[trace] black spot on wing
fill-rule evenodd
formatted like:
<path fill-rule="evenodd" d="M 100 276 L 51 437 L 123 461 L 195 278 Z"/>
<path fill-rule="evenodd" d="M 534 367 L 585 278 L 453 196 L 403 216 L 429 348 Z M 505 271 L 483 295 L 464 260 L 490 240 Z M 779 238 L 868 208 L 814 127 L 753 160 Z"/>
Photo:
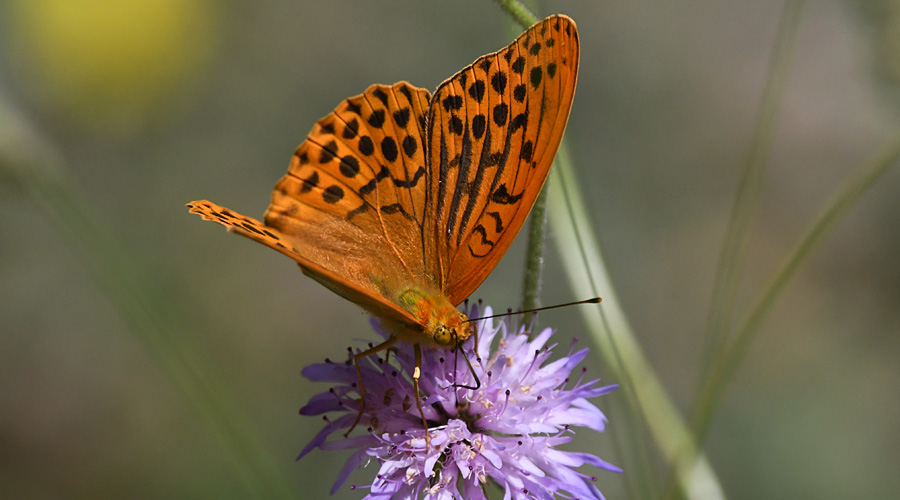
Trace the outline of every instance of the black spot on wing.
<path fill-rule="evenodd" d="M 542 70 L 540 66 L 532 68 L 530 75 L 530 82 L 533 88 L 536 89 L 539 87 L 542 79 Z"/>
<path fill-rule="evenodd" d="M 393 113 L 393 117 L 396 124 L 401 128 L 406 128 L 409 121 L 410 115 L 410 109 L 407 107 L 405 107 Z"/>
<path fill-rule="evenodd" d="M 359 189 L 359 194 L 363 196 L 367 195 L 376 189 L 377 183 L 386 178 L 390 178 L 391 176 L 390 170 L 385 166 L 382 165 L 381 170 L 377 173 L 373 179 L 370 179 L 370 181 Z"/>
<path fill-rule="evenodd" d="M 352 139 L 356 137 L 358 133 L 359 125 L 359 121 L 355 118 L 349 122 L 346 126 L 341 136 L 346 139 Z"/>
<path fill-rule="evenodd" d="M 319 163 L 323 164 L 329 162 L 336 157 L 337 145 L 336 141 L 332 140 L 324 146 L 322 146 L 321 153 L 319 159 Z"/>
<path fill-rule="evenodd" d="M 336 203 L 341 200 L 344 196 L 344 192 L 342 188 L 336 185 L 332 185 L 325 189 L 322 193 L 323 200 L 327 203 L 332 204 Z"/>
<path fill-rule="evenodd" d="M 359 138 L 358 149 L 363 155 L 368 156 L 372 155 L 374 152 L 374 143 L 369 136 L 363 136 Z"/>
<path fill-rule="evenodd" d="M 308 178 L 302 179 L 302 183 L 300 187 L 300 193 L 305 193 L 310 191 L 318 185 L 319 181 L 319 176 L 317 171 L 314 171 Z"/>
<path fill-rule="evenodd" d="M 482 114 L 477 114 L 472 120 L 472 132 L 475 139 L 478 140 L 482 137 L 485 131 L 486 125 L 486 117 Z"/>
<path fill-rule="evenodd" d="M 374 90 L 373 95 L 381 101 L 383 105 L 387 106 L 388 95 L 387 97 L 387 95 L 382 89 L 378 88 Z"/>
<path fill-rule="evenodd" d="M 468 93 L 475 101 L 480 103 L 483 99 L 485 91 L 485 82 L 479 79 L 473 82 L 469 89 Z"/>
<path fill-rule="evenodd" d="M 347 155 L 342 158 L 339 168 L 340 172 L 346 177 L 351 178 L 355 177 L 360 171 L 360 166 L 358 161 L 355 157 L 351 155 Z"/>
<path fill-rule="evenodd" d="M 495 224 L 494 233 L 497 234 L 503 232 L 504 228 L 503 221 L 499 213 L 500 212 L 487 212 L 486 215 L 490 217 L 494 220 Z"/>
<path fill-rule="evenodd" d="M 441 103 L 443 106 L 445 111 L 458 110 L 462 107 L 463 101 L 462 97 L 457 95 L 449 95 L 443 99 Z"/>
<path fill-rule="evenodd" d="M 365 202 L 355 209 L 349 212 L 348 211 L 347 218 L 348 220 L 352 220 L 355 216 L 363 213 L 367 211 L 369 206 Z"/>
<path fill-rule="evenodd" d="M 510 195 L 506 186 L 507 185 L 503 184 L 491 194 L 491 201 L 495 203 L 507 205 L 512 204 L 518 203 L 522 198 L 523 194 L 514 195 Z"/>
<path fill-rule="evenodd" d="M 533 143 L 531 140 L 527 140 L 522 146 L 520 154 L 520 159 L 527 161 L 531 161 L 533 152 Z"/>
<path fill-rule="evenodd" d="M 469 248 L 470 254 L 475 257 L 481 258 L 487 256 L 493 249 L 495 242 L 491 241 L 487 238 L 486 229 L 480 224 L 473 229 L 473 234 L 478 234 L 481 238 L 480 244 L 490 246 L 490 248 L 488 251 L 483 254 L 476 254 L 472 247 L 470 242 Z"/>
<path fill-rule="evenodd" d="M 513 132 L 517 131 L 520 127 L 524 129 L 527 123 L 527 119 L 528 112 L 527 107 L 524 112 L 520 113 L 514 117 L 511 123 L 510 127 L 510 131 Z"/>
<path fill-rule="evenodd" d="M 408 86 L 404 85 L 405 86 L 400 87 L 400 92 L 405 96 L 408 101 L 412 102 L 413 98 L 412 99 L 412 94 Z"/>
<path fill-rule="evenodd" d="M 259 235 L 262 236 L 265 234 L 251 224 L 247 222 L 241 222 L 237 224 L 237 225 L 251 232 Z"/>
<path fill-rule="evenodd" d="M 418 146 L 415 138 L 411 136 L 407 136 L 403 141 L 402 146 L 405 154 L 408 158 L 412 158 L 415 154 L 417 150 Z"/>
<path fill-rule="evenodd" d="M 507 83 L 507 75 L 500 70 L 491 77 L 491 85 L 495 92 L 500 93 L 504 93 Z"/>
<path fill-rule="evenodd" d="M 370 125 L 376 128 L 380 128 L 383 126 L 385 119 L 385 111 L 382 109 L 373 112 L 367 120 Z"/>
<path fill-rule="evenodd" d="M 383 213 L 387 215 L 400 214 L 405 218 L 411 220 L 416 220 L 412 215 L 405 211 L 401 204 L 397 203 L 381 206 L 379 210 Z"/>
<path fill-rule="evenodd" d="M 461 119 L 457 116 L 454 115 L 450 117 L 448 124 L 451 133 L 458 135 L 462 135 L 463 131 L 463 124 Z"/>
<path fill-rule="evenodd" d="M 506 125 L 508 113 L 508 105 L 505 103 L 500 103 L 494 107 L 492 112 L 493 116 L 493 121 L 497 126 L 502 127 Z"/>
<path fill-rule="evenodd" d="M 393 182 L 395 186 L 405 188 L 411 188 L 416 186 L 421 178 L 425 175 L 425 168 L 420 166 L 415 173 L 411 179 L 405 180 L 394 179 Z"/>
<path fill-rule="evenodd" d="M 347 101 L 347 111 L 361 116 L 361 106 L 356 103 Z"/>
<path fill-rule="evenodd" d="M 383 139 L 381 144 L 381 148 L 382 154 L 387 161 L 393 162 L 397 159 L 398 155 L 398 148 L 396 142 L 393 138 L 388 136 Z"/>
<path fill-rule="evenodd" d="M 514 72 L 521 75 L 523 73 L 525 65 L 525 59 L 523 56 L 519 56 L 512 64 L 512 68 Z"/>
<path fill-rule="evenodd" d="M 526 94 L 526 84 L 519 84 L 514 88 L 513 95 L 516 101 L 521 103 L 525 100 Z"/>

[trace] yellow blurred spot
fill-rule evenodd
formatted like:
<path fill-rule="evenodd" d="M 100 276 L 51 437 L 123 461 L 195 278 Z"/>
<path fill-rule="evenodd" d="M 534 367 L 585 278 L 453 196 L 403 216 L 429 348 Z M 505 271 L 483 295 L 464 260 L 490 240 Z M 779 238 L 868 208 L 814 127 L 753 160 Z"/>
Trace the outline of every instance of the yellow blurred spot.
<path fill-rule="evenodd" d="M 41 105 L 83 124 L 115 129 L 124 126 L 138 126 L 162 111 L 174 92 L 184 88 L 208 59 L 215 45 L 216 28 L 213 9 L 207 0 L 14 0 L 8 7 L 15 64 L 35 100 Z"/>

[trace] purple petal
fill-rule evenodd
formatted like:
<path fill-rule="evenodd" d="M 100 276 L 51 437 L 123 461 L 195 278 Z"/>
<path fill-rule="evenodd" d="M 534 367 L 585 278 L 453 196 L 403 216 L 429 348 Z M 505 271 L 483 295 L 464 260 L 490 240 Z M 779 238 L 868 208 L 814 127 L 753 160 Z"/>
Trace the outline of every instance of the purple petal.
<path fill-rule="evenodd" d="M 468 480 L 463 483 L 463 490 L 461 498 L 468 500 L 488 500 L 478 481 L 476 476 L 472 480 Z"/>
<path fill-rule="evenodd" d="M 582 458 L 585 463 L 613 472 L 622 473 L 624 470 L 603 460 L 596 456 L 584 453 L 577 453 L 578 455 L 582 455 Z"/>
<path fill-rule="evenodd" d="M 329 423 L 308 443 L 300 453 L 296 460 L 299 460 L 313 449 L 322 445 L 326 440 L 329 435 L 338 429 L 351 425 L 352 421 L 356 416 L 353 415 L 346 415 Z"/>
<path fill-rule="evenodd" d="M 537 466 L 526 457 L 523 456 L 518 459 L 517 463 L 523 470 L 536 477 L 541 477 L 545 476 L 545 472 Z"/>
<path fill-rule="evenodd" d="M 340 406 L 340 398 L 336 396 L 336 394 L 329 392 L 314 395 L 307 404 L 299 410 L 299 414 L 306 416 L 312 416 L 334 411 L 345 410 L 347 408 Z"/>
<path fill-rule="evenodd" d="M 345 483 L 349 476 L 367 457 L 365 450 L 361 450 L 350 457 L 341 470 L 330 492 L 331 496 L 335 494 L 341 486 Z"/>
<path fill-rule="evenodd" d="M 302 369 L 301 374 L 310 381 L 323 382 L 346 382 L 350 380 L 356 381 L 355 371 L 352 366 L 341 363 L 330 362 L 328 363 L 320 363 L 307 366 Z"/>

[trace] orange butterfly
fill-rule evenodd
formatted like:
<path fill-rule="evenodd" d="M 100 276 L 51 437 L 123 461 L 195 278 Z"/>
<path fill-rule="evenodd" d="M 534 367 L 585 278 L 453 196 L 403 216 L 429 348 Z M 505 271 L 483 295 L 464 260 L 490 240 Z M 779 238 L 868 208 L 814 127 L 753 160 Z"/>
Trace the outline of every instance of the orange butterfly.
<path fill-rule="evenodd" d="M 483 282 L 516 237 L 545 181 L 565 128 L 574 95 L 579 57 L 577 28 L 570 18 L 557 14 L 537 23 L 502 50 L 481 57 L 441 84 L 433 95 L 406 82 L 371 86 L 362 94 L 348 99 L 317 123 L 292 158 L 287 174 L 276 185 L 263 223 L 207 201 L 197 201 L 186 205 L 195 213 L 276 250 L 297 261 L 305 274 L 382 319 L 392 336 L 382 344 L 356 355 L 358 360 L 402 341 L 414 345 L 416 366 L 413 376 L 418 409 L 424 420 L 418 387 L 421 346 L 455 348 L 475 333 L 473 324 L 456 307 Z M 360 384 L 361 405 L 357 423 L 365 405 L 365 388 Z"/>

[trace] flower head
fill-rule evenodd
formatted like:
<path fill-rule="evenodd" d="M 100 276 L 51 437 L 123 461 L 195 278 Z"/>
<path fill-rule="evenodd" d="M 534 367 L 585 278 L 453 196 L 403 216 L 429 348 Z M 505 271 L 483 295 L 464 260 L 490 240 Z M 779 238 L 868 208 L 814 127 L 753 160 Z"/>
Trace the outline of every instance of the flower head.
<path fill-rule="evenodd" d="M 326 441 L 330 434 L 352 426 L 359 408 L 356 372 L 351 361 L 346 363 L 327 362 L 306 367 L 302 373 L 310 380 L 336 383 L 329 391 L 313 397 L 299 412 L 305 416 L 335 412 L 322 431 L 301 451 L 300 458 L 316 447 L 324 450 L 357 449 L 341 472 L 331 493 L 341 487 L 352 470 L 374 459 L 381 465 L 365 499 L 486 499 L 484 489 L 494 483 L 505 491 L 505 499 L 603 498 L 590 477 L 574 469 L 585 464 L 620 473 L 620 469 L 593 455 L 559 450 L 556 446 L 571 441 L 575 426 L 604 431 L 606 418 L 588 399 L 611 392 L 616 386 L 599 386 L 598 380 L 583 382 L 584 368 L 575 381 L 570 379 L 571 372 L 586 356 L 588 349 L 574 350 L 574 342 L 567 355 L 549 363 L 552 347 L 546 344 L 554 332 L 547 328 L 530 340 L 524 326 L 513 332 L 507 321 L 481 320 L 478 325 L 478 359 L 475 355 L 473 338 L 466 342 L 461 353 L 441 349 L 423 350 L 420 383 L 424 413 L 429 423 L 429 444 L 416 404 L 411 378 L 414 368 L 413 348 L 404 344 L 391 349 L 394 360 L 364 358 L 359 362 L 367 397 L 360 426 L 369 426 L 366 433 L 349 438 Z M 469 317 L 478 317 L 478 306 L 473 306 Z M 460 386 L 477 386 L 475 375 L 481 383 L 477 390 Z M 466 363 L 463 354 L 472 362 L 472 369 Z"/>

